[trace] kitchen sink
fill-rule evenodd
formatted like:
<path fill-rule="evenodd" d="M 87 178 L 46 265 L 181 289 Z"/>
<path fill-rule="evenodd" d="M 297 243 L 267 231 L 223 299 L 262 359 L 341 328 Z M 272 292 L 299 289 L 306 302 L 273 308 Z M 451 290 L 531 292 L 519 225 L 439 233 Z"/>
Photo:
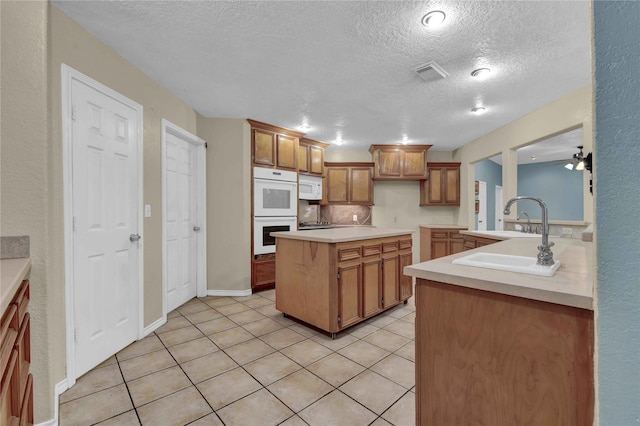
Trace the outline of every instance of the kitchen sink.
<path fill-rule="evenodd" d="M 469 266 L 513 272 L 545 276 L 553 276 L 562 263 L 556 261 L 552 266 L 542 266 L 537 264 L 537 258 L 533 257 L 518 256 L 503 254 L 479 252 L 475 253 L 453 260 L 453 264 Z"/>

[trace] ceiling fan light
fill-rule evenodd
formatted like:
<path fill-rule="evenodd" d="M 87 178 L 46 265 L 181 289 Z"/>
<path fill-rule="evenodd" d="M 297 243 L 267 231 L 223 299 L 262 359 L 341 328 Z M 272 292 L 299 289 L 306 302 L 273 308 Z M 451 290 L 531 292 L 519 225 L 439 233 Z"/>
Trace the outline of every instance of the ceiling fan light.
<path fill-rule="evenodd" d="M 578 162 L 575 168 L 576 170 L 580 171 L 584 170 L 585 166 L 584 161 L 582 160 Z"/>
<path fill-rule="evenodd" d="M 564 167 L 569 170 L 573 170 L 574 166 L 572 162 L 570 162 L 566 164 L 565 163 Z"/>

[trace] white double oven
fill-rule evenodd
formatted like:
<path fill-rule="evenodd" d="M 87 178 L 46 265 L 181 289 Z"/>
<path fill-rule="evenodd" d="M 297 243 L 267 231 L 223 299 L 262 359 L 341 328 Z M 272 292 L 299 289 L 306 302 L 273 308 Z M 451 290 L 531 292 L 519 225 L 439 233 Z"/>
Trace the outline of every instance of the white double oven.
<path fill-rule="evenodd" d="M 254 233 L 253 237 L 254 249 L 254 255 L 275 253 L 275 238 L 270 236 L 270 232 L 287 231 L 295 231 L 297 227 L 297 205 L 298 193 L 297 182 L 298 178 L 296 172 L 254 167 L 254 179 L 253 183 L 254 193 Z"/>

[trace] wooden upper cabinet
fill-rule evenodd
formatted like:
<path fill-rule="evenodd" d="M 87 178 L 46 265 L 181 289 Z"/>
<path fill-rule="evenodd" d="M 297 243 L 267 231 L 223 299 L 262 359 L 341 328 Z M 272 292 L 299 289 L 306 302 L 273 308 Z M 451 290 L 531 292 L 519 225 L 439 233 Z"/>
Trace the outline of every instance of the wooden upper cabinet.
<path fill-rule="evenodd" d="M 324 150 L 329 144 L 305 138 L 301 138 L 299 143 L 298 158 L 298 169 L 300 174 L 322 176 L 324 171 L 323 165 L 324 163 Z"/>
<path fill-rule="evenodd" d="M 374 180 L 422 180 L 427 179 L 427 151 L 432 145 L 371 145 L 369 150 L 375 163 L 374 170 Z"/>
<path fill-rule="evenodd" d="M 298 149 L 299 139 L 304 134 L 287 129 L 248 119 L 248 121 L 252 127 L 252 161 L 255 166 L 278 168 L 293 170 L 297 170 L 298 164 Z"/>
<path fill-rule="evenodd" d="M 460 206 L 460 163 L 439 162 L 441 163 L 427 163 L 428 173 L 428 178 L 421 183 L 420 205 Z"/>
<path fill-rule="evenodd" d="M 373 192 L 372 171 L 373 163 L 364 163 L 355 162 L 351 163 L 324 163 L 325 173 L 325 182 L 323 186 L 324 195 L 323 199 L 325 203 L 334 204 L 373 205 Z"/>

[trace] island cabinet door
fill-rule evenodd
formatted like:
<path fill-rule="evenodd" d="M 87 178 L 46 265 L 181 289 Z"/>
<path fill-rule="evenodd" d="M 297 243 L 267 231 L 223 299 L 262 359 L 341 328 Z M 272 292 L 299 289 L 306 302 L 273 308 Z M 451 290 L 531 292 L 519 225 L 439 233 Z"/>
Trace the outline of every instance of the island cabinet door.
<path fill-rule="evenodd" d="M 400 300 L 405 300 L 409 298 L 413 295 L 412 277 L 407 275 L 403 273 L 405 266 L 408 266 L 412 264 L 412 253 L 406 253 L 399 256 L 399 263 L 400 265 L 398 273 L 399 273 L 400 289 Z"/>
<path fill-rule="evenodd" d="M 338 266 L 338 327 L 342 329 L 360 321 L 363 318 L 361 312 L 361 293 L 362 263 L 358 263 L 348 266 Z"/>
<path fill-rule="evenodd" d="M 367 259 L 363 260 L 362 266 L 363 270 L 363 316 L 366 317 L 374 315 L 383 310 L 382 299 L 382 290 L 381 286 L 382 282 L 382 262 L 379 257 L 375 257 L 368 260 Z"/>
<path fill-rule="evenodd" d="M 383 306 L 386 308 L 394 305 L 398 303 L 400 299 L 399 298 L 399 258 L 396 252 L 392 255 L 385 255 L 382 260 L 383 274 Z"/>

